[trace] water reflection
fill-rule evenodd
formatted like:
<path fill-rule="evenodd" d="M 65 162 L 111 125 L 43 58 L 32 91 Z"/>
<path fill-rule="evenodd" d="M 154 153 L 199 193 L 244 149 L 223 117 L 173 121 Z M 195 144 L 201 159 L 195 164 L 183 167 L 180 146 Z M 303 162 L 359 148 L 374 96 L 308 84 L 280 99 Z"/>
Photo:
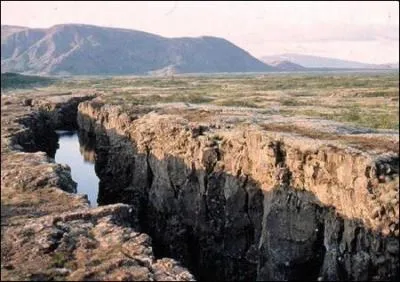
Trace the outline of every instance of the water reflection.
<path fill-rule="evenodd" d="M 60 130 L 56 131 L 56 132 L 59 138 L 64 137 L 71 137 L 76 134 L 76 131 L 75 131 Z"/>
<path fill-rule="evenodd" d="M 78 131 L 78 137 L 80 146 L 79 150 L 85 161 L 95 164 L 95 142 L 96 141 L 94 136 L 90 135 L 86 132 L 82 131 Z"/>
<path fill-rule="evenodd" d="M 82 132 L 72 131 L 56 131 L 59 138 L 58 142 L 59 146 L 55 154 L 55 161 L 58 163 L 68 164 L 70 166 L 72 179 L 77 183 L 77 192 L 81 194 L 87 194 L 92 207 L 97 206 L 98 188 L 99 179 L 95 173 L 94 167 L 95 155 L 94 146 L 95 142 L 92 137 Z"/>

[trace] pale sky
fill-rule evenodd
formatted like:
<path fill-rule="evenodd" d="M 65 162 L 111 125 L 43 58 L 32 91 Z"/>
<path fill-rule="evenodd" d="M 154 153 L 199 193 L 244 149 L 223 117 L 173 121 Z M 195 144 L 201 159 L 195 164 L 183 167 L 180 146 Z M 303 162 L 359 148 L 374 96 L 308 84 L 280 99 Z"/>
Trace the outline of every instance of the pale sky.
<path fill-rule="evenodd" d="M 168 37 L 201 36 L 205 35 L 222 37 L 244 49 L 256 57 L 285 53 L 295 53 L 325 56 L 371 63 L 389 63 L 399 61 L 399 5 L 398 1 L 378 2 L 234 2 L 182 2 L 178 1 L 154 2 L 139 2 L 101 1 L 97 2 L 73 1 L 66 2 L 58 1 L 28 1 L 1 1 L 1 24 L 46 28 L 56 24 L 69 23 L 77 23 L 140 30 Z"/>

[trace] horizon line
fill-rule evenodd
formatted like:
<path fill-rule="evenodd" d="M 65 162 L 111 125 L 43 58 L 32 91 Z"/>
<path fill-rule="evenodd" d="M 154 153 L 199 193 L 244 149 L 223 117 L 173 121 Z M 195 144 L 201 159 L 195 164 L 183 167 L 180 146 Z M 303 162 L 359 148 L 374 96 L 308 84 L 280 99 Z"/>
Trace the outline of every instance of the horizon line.
<path fill-rule="evenodd" d="M 393 61 L 381 63 L 368 63 L 360 61 L 355 61 L 347 59 L 335 57 L 329 57 L 325 56 L 315 55 L 311 53 L 300 53 L 296 52 L 296 53 L 291 52 L 283 53 L 276 53 L 269 55 L 254 56 L 248 51 L 229 40 L 225 38 L 212 35 L 187 36 L 170 37 L 161 35 L 159 34 L 131 28 L 110 26 L 101 25 L 84 23 L 71 22 L 69 23 L 62 23 L 56 24 L 46 27 L 32 27 L 17 25 L 9 24 L 5 24 L 1 23 L 1 27 L 5 26 L 22 28 L 31 29 L 44 29 L 42 30 L 50 29 L 57 26 L 70 25 L 76 25 L 89 26 L 103 28 L 116 29 L 123 30 L 140 32 L 149 34 L 169 39 L 184 38 L 196 38 L 209 37 L 223 39 L 233 44 L 239 48 L 243 49 L 244 51 L 248 53 L 255 58 L 266 64 L 262 59 L 264 57 L 274 56 L 289 55 L 298 55 L 311 56 L 320 58 L 340 60 L 355 63 L 360 63 L 373 66 L 378 65 L 399 64 L 400 61 Z M 293 63 L 292 61 L 288 60 L 289 62 Z"/>

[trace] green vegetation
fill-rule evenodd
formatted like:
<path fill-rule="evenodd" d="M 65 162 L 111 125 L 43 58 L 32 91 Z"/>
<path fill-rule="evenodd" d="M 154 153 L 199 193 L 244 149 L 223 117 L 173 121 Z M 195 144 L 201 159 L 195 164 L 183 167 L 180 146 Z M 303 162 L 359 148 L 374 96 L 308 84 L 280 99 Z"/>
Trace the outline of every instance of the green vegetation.
<path fill-rule="evenodd" d="M 55 267 L 62 268 L 68 260 L 68 254 L 67 254 L 63 252 L 56 252 L 52 258 L 52 266 Z"/>
<path fill-rule="evenodd" d="M 357 148 L 369 150 L 374 149 L 382 149 L 386 151 L 391 151 L 398 152 L 399 150 L 398 142 L 394 142 L 391 140 L 380 139 L 375 137 L 369 137 L 353 135 L 342 135 L 334 134 L 313 129 L 313 128 L 299 126 L 291 124 L 283 123 L 269 123 L 262 126 L 267 130 L 296 133 L 301 135 L 316 139 L 335 140 L 339 141 L 348 145 L 353 146 Z"/>
<path fill-rule="evenodd" d="M 114 104 L 116 97 L 119 97 L 119 100 L 132 105 L 149 105 L 157 103 L 171 103 L 175 102 L 194 103 L 206 103 L 212 101 L 212 99 L 206 96 L 199 93 L 181 93 L 183 94 L 160 95 L 161 94 L 141 95 L 134 96 L 134 95 L 117 95 L 110 97 L 106 97 L 106 101 Z"/>
<path fill-rule="evenodd" d="M 78 91 L 85 91 L 101 93 L 105 102 L 113 104 L 123 104 L 126 108 L 135 105 L 148 105 L 160 103 L 167 103 L 180 102 L 195 104 L 211 104 L 219 106 L 240 107 L 247 107 L 261 114 L 279 114 L 287 116 L 305 116 L 346 122 L 356 126 L 386 129 L 398 129 L 399 123 L 399 80 L 398 71 L 389 73 L 342 73 L 284 74 L 222 75 L 194 76 L 149 77 L 76 77 L 57 81 L 41 91 L 48 91 L 52 93 L 64 93 Z"/>
<path fill-rule="evenodd" d="M 54 80 L 56 79 L 48 78 L 49 77 L 33 76 L 23 75 L 15 73 L 10 73 L 6 72 L 1 74 L 1 90 L 8 89 L 29 88 L 37 86 L 47 86 L 56 81 Z"/>
<path fill-rule="evenodd" d="M 221 106 L 240 107 L 245 107 L 256 108 L 260 107 L 253 101 L 245 100 L 225 99 L 227 100 L 219 100 L 214 102 L 215 105 Z"/>
<path fill-rule="evenodd" d="M 353 107 L 344 110 L 338 115 L 334 114 L 331 118 L 343 122 L 348 122 L 366 127 L 388 129 L 394 129 L 399 128 L 399 118 L 398 113 L 390 112 L 376 112 L 364 109 L 358 105 L 354 105 Z"/>
<path fill-rule="evenodd" d="M 281 99 L 280 103 L 282 104 L 280 105 L 289 106 L 296 106 L 307 105 L 306 103 L 299 101 L 295 99 Z"/>

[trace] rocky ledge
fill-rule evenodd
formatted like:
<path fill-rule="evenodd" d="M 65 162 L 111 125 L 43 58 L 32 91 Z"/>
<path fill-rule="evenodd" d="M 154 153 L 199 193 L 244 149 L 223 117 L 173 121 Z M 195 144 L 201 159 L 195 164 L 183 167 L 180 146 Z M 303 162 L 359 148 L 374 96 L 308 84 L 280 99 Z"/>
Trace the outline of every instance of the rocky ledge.
<path fill-rule="evenodd" d="M 78 110 L 78 124 L 84 135 L 95 136 L 96 172 L 100 179 L 99 201 L 105 204 L 120 202 L 133 205 L 132 222 L 151 236 L 158 252 L 176 258 L 191 269 L 197 278 L 212 280 L 288 280 L 294 279 L 329 280 L 386 280 L 399 278 L 399 175 L 398 132 L 375 132 L 356 130 L 342 124 L 308 120 L 298 124 L 294 120 L 264 115 L 260 116 L 239 111 L 188 105 L 137 106 L 128 108 L 104 104 L 100 99 L 80 103 Z"/>
<path fill-rule="evenodd" d="M 196 278 L 208 280 L 399 280 L 399 174 L 398 133 L 365 131 L 336 123 L 269 116 L 231 109 L 186 105 L 138 106 L 128 107 L 107 105 L 92 95 L 37 96 L 33 99 L 20 95 L 3 96 L 1 102 L 1 280 L 192 280 Z M 54 163 L 53 156 L 58 145 L 54 129 L 77 128 L 81 130 L 80 139 L 94 138 L 94 155 L 96 172 L 100 179 L 99 200 L 103 206 L 91 210 L 85 195 L 76 195 L 76 184 L 72 181 L 69 167 Z"/>
<path fill-rule="evenodd" d="M 37 96 L 33 99 L 21 96 L 2 96 L 1 105 L 1 280 L 103 280 L 180 281 L 193 280 L 193 276 L 173 259 L 167 258 L 156 259 L 153 253 L 151 239 L 148 235 L 138 232 L 132 222 L 132 207 L 124 204 L 109 205 L 93 209 L 89 208 L 86 196 L 76 194 L 76 185 L 71 178 L 69 167 L 54 163 L 53 157 L 56 148 L 57 140 L 54 136 L 54 129 L 71 128 L 76 126 L 77 104 L 94 97 L 90 95 L 64 95 L 63 97 Z"/>

